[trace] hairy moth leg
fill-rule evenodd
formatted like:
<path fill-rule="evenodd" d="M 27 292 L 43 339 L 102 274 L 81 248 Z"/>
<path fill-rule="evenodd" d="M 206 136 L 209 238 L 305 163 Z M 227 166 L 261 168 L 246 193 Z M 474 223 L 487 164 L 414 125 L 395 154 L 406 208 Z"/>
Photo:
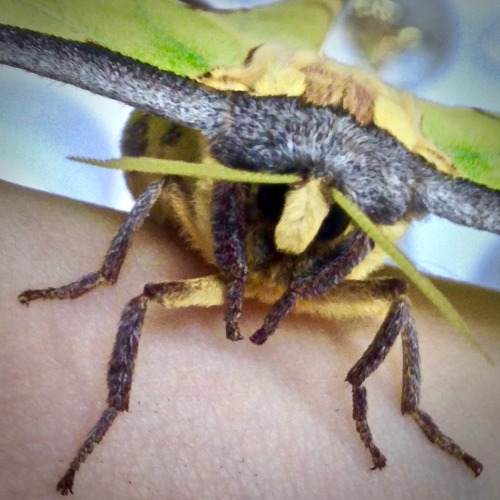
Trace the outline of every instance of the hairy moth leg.
<path fill-rule="evenodd" d="M 241 314 L 245 285 L 248 274 L 248 270 L 245 247 L 245 240 L 247 232 L 247 200 L 249 193 L 248 185 L 222 182 L 215 185 L 213 194 L 212 209 L 212 227 L 214 242 L 214 256 L 218 266 L 222 273 L 226 278 L 228 287 L 226 299 L 227 303 L 225 313 L 226 337 L 233 341 L 242 339 L 238 323 Z"/>
<path fill-rule="evenodd" d="M 262 345 L 275 331 L 281 321 L 294 307 L 298 298 L 310 298 L 326 294 L 341 283 L 346 277 L 366 256 L 373 249 L 373 243 L 369 237 L 357 229 L 351 233 L 338 244 L 327 257 L 307 258 L 307 267 L 294 277 L 284 293 L 274 305 L 264 320 L 262 327 L 251 336 L 249 340 L 258 345 Z"/>
<path fill-rule="evenodd" d="M 122 313 L 109 365 L 107 381 L 109 390 L 107 400 L 107 407 L 90 431 L 74 457 L 65 473 L 56 486 L 63 496 L 72 491 L 74 477 L 80 466 L 93 450 L 96 444 L 99 444 L 120 411 L 128 410 L 128 406 L 134 366 L 142 327 L 148 303 L 148 299 L 145 295 L 141 294 L 128 302 Z"/>
<path fill-rule="evenodd" d="M 220 305 L 224 302 L 226 291 L 226 286 L 221 278 L 217 276 L 206 277 L 176 282 L 152 283 L 146 285 L 142 294 L 129 301 L 123 310 L 109 364 L 107 377 L 108 389 L 107 406 L 96 423 L 90 431 L 74 457 L 65 473 L 56 486 L 63 496 L 72 491 L 75 475 L 80 466 L 92 452 L 94 448 L 102 439 L 111 426 L 119 412 L 128 410 L 133 374 L 142 327 L 149 302 L 154 301 L 168 308 L 179 308 L 191 306 L 199 306 L 206 307 Z"/>
<path fill-rule="evenodd" d="M 367 392 L 363 383 L 378 367 L 384 360 L 399 334 L 401 333 L 403 357 L 403 376 L 401 409 L 403 414 L 409 413 L 420 427 L 428 439 L 439 447 L 465 464 L 476 476 L 480 474 L 483 467 L 481 463 L 467 453 L 450 438 L 441 432 L 430 416 L 419 408 L 421 378 L 420 373 L 420 357 L 417 336 L 411 311 L 411 304 L 406 294 L 406 284 L 404 280 L 389 279 L 385 280 L 369 280 L 364 284 L 368 287 L 373 287 L 378 296 L 383 291 L 384 281 L 385 285 L 386 296 L 393 297 L 392 303 L 386 316 L 374 339 L 358 361 L 347 374 L 346 380 L 352 385 L 353 407 L 353 418 L 356 424 L 356 428 L 363 443 L 371 455 L 374 469 L 382 469 L 386 464 L 386 459 L 374 442 L 367 418 Z"/>
<path fill-rule="evenodd" d="M 403 385 L 401 405 L 401 410 L 403 414 L 409 413 L 429 440 L 443 450 L 461 461 L 473 472 L 476 477 L 482 472 L 483 466 L 480 462 L 466 452 L 449 437 L 444 434 L 435 423 L 430 415 L 419 408 L 420 373 L 419 366 L 419 354 L 417 334 L 410 314 L 410 321 L 407 329 L 402 331 L 403 371 Z"/>
<path fill-rule="evenodd" d="M 132 237 L 148 216 L 152 207 L 162 191 L 165 181 L 163 178 L 150 184 L 146 189 L 137 199 L 125 221 L 112 240 L 106 253 L 103 263 L 98 271 L 90 273 L 71 283 L 56 288 L 50 287 L 43 289 L 25 290 L 17 298 L 23 304 L 28 305 L 31 301 L 42 298 L 51 299 L 57 298 L 59 299 L 76 298 L 104 283 L 109 283 L 113 284 L 117 281 L 119 273 L 125 258 Z"/>

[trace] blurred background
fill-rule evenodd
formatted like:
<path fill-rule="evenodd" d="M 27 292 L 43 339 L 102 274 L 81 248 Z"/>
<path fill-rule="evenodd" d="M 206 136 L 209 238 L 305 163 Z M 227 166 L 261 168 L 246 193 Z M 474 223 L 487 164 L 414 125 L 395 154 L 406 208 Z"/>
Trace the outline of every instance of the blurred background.
<path fill-rule="evenodd" d="M 323 52 L 339 61 L 373 68 L 388 82 L 407 89 L 420 97 L 450 105 L 472 106 L 500 112 L 500 2 L 496 0 L 423 0 L 418 1 L 352 0 L 346 3 L 325 43 Z M 95 204 L 126 211 L 130 209 L 132 201 L 119 172 L 92 167 L 67 160 L 67 156 L 109 158 L 118 156 L 121 129 L 130 112 L 127 106 L 16 70 L 0 66 L 0 178 L 14 183 Z M 430 274 L 500 290 L 500 237 L 461 227 L 435 217 L 430 217 L 415 223 L 399 245 L 419 269 Z M 264 1 L 227 1 L 210 2 L 222 8 L 232 8 L 270 3 Z"/>

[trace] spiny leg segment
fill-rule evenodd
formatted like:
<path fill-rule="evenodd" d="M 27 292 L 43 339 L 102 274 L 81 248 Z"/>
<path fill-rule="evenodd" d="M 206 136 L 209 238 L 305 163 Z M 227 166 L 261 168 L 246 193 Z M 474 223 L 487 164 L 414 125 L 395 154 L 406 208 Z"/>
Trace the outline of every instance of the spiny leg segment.
<path fill-rule="evenodd" d="M 346 380 L 352 385 L 353 407 L 353 418 L 356 424 L 356 428 L 363 443 L 371 455 L 374 469 L 382 469 L 386 464 L 386 459 L 374 442 L 367 418 L 367 390 L 362 384 L 377 368 L 384 360 L 399 334 L 401 333 L 403 357 L 403 378 L 401 408 L 403 414 L 410 414 L 430 441 L 462 462 L 477 476 L 481 473 L 483 467 L 481 463 L 467 453 L 450 438 L 443 433 L 428 414 L 419 408 L 421 376 L 420 371 L 420 357 L 417 336 L 411 309 L 411 304 L 406 294 L 406 284 L 403 280 L 387 279 L 385 283 L 387 296 L 393 297 L 391 306 L 384 320 L 375 337 L 362 356 L 347 374 Z M 366 287 L 374 286 L 378 295 L 383 290 L 384 282 L 380 280 L 370 280 L 365 283 Z"/>
<path fill-rule="evenodd" d="M 86 293 L 104 283 L 114 284 L 118 278 L 119 273 L 122 266 L 132 237 L 148 216 L 152 207 L 158 198 L 165 183 L 165 178 L 150 184 L 146 189 L 137 199 L 131 211 L 111 242 L 106 254 L 102 265 L 98 271 L 90 273 L 71 283 L 55 288 L 51 287 L 43 289 L 25 290 L 18 296 L 18 300 L 23 304 L 29 305 L 31 301 L 42 298 L 51 299 L 74 299 Z"/>
<path fill-rule="evenodd" d="M 190 306 L 214 306 L 223 304 L 226 291 L 226 286 L 219 276 L 208 277 L 176 282 L 154 283 L 146 285 L 142 294 L 134 298 L 127 303 L 122 313 L 111 357 L 109 362 L 107 379 L 108 389 L 107 406 L 96 423 L 92 428 L 57 485 L 57 490 L 65 495 L 72 491 L 75 475 L 80 466 L 92 452 L 95 447 L 102 439 L 112 424 L 119 412 L 128 410 L 134 369 L 142 327 L 149 302 L 154 301 L 168 308 L 176 308 Z"/>

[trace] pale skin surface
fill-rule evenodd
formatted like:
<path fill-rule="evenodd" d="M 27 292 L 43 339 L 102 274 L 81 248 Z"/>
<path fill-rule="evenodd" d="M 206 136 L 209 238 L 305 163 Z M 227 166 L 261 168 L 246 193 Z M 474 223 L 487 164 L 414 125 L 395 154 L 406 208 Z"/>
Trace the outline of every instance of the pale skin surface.
<path fill-rule="evenodd" d="M 500 391 L 498 383 L 500 373 L 499 294 L 461 285 L 439 282 L 440 287 L 460 310 L 476 336 L 495 362 L 493 367 L 459 337 L 416 293 L 412 293 L 422 354 L 423 388 L 422 406 L 447 433 L 484 464 L 483 474 L 476 480 L 465 467 L 429 443 L 410 418 L 399 415 L 401 359 L 399 342 L 368 384 L 369 418 L 376 442 L 389 459 L 384 471 L 370 471 L 370 460 L 359 439 L 351 419 L 351 390 L 344 377 L 376 332 L 379 320 L 335 322 L 295 315 L 287 319 L 275 336 L 259 348 L 246 340 L 236 343 L 225 340 L 221 309 L 170 311 L 150 307 L 143 333 L 128 414 L 120 415 L 108 434 L 80 470 L 75 482 L 76 498 L 140 499 L 145 498 L 431 498 L 494 498 L 498 488 Z M 206 275 L 211 271 L 185 250 L 172 235 L 147 222 L 135 239 L 117 285 L 96 290 L 74 301 L 34 302 L 26 309 L 15 298 L 22 289 L 64 284 L 95 268 L 124 215 L 1 183 L 0 190 L 1 259 L 0 442 L 0 498 L 59 498 L 54 487 L 79 445 L 104 408 L 106 366 L 120 313 L 125 302 L 141 292 L 144 283 Z M 247 302 L 241 328 L 247 337 L 257 328 L 267 308 Z"/>

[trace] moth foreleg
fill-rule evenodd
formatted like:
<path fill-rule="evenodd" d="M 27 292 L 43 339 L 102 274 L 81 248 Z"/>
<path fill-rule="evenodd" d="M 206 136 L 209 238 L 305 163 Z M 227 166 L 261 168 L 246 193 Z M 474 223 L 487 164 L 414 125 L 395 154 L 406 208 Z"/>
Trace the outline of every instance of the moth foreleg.
<path fill-rule="evenodd" d="M 114 284 L 117 280 L 132 237 L 148 216 L 152 207 L 159 196 L 165 181 L 162 179 L 150 184 L 146 189 L 137 199 L 125 221 L 112 240 L 106 253 L 103 263 L 98 271 L 85 275 L 78 280 L 59 287 L 50 287 L 43 289 L 25 290 L 17 297 L 22 304 L 28 305 L 31 301 L 42 298 L 51 299 L 57 298 L 59 299 L 76 298 L 104 283 Z"/>
<path fill-rule="evenodd" d="M 282 319 L 294 308 L 298 298 L 311 298 L 324 295 L 340 285 L 346 277 L 366 256 L 373 249 L 373 243 L 370 238 L 360 231 L 353 231 L 335 246 L 332 252 L 325 257 L 317 258 L 310 258 L 305 255 L 307 263 L 305 268 L 300 271 L 291 281 L 284 293 L 274 305 L 264 320 L 262 327 L 255 332 L 250 338 L 252 342 L 261 346 L 275 331 Z"/>
<path fill-rule="evenodd" d="M 246 199 L 248 195 L 248 186 L 241 184 L 222 182 L 215 185 L 214 189 L 212 207 L 212 227 L 214 243 L 214 256 L 220 270 L 227 280 L 228 287 L 226 301 L 225 321 L 226 327 L 226 337 L 233 341 L 242 339 L 238 323 L 241 313 L 248 270 L 245 246 L 245 241 L 247 230 Z"/>

